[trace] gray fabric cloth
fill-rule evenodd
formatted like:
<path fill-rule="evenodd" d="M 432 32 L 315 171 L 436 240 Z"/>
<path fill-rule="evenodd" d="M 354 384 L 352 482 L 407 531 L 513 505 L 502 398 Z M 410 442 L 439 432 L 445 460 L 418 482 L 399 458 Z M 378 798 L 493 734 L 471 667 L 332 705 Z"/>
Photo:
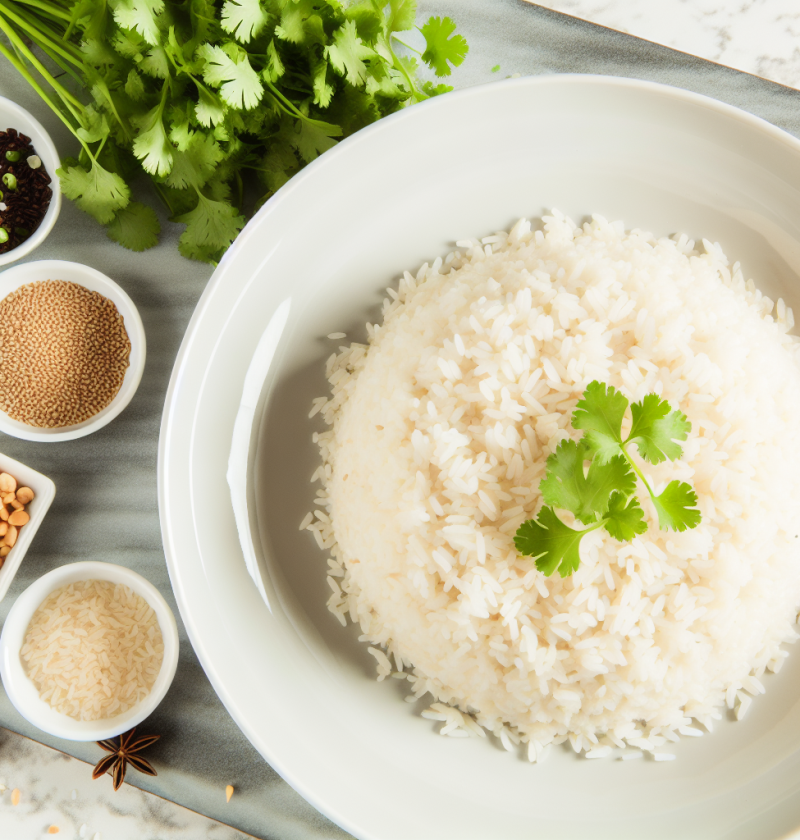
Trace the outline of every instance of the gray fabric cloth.
<path fill-rule="evenodd" d="M 0 450 L 50 476 L 57 484 L 56 500 L 0 608 L 3 619 L 17 595 L 38 577 L 60 564 L 91 558 L 133 567 L 159 587 L 177 614 L 164 559 L 157 508 L 156 463 L 160 419 L 171 369 L 186 325 L 211 272 L 209 267 L 180 258 L 176 245 L 181 228 L 162 219 L 164 229 L 160 246 L 142 255 L 124 251 L 106 238 L 104 231 L 67 201 L 53 233 L 29 259 L 59 258 L 87 263 L 117 280 L 131 296 L 142 314 L 148 342 L 147 362 L 142 383 L 132 403 L 114 423 L 86 439 L 58 444 L 31 443 L 0 435 Z M 515 74 L 598 73 L 658 81 L 712 96 L 754 113 L 800 137 L 800 92 L 517 0 L 423 0 L 419 17 L 450 14 L 470 44 L 470 55 L 452 79 L 456 87 L 467 87 Z M 148 753 L 160 770 L 156 779 L 131 773 L 131 782 L 266 840 L 332 839 L 348 836 L 307 804 L 263 761 L 232 721 L 206 679 L 178 617 L 181 634 L 180 664 L 172 689 L 145 727 L 163 737 Z M 0 93 L 30 109 L 46 125 L 62 154 L 74 153 L 75 145 L 54 116 L 5 61 L 0 59 Z M 60 741 L 30 727 L 0 692 L 0 724 L 89 761 L 101 756 L 97 746 Z M 230 804 L 225 804 L 224 787 L 232 783 L 237 791 Z"/>

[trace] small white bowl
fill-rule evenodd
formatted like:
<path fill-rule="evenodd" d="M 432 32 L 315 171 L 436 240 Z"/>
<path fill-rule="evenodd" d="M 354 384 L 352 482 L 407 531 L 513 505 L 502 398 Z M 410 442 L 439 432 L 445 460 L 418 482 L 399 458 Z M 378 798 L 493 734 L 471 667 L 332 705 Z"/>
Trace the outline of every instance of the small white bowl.
<path fill-rule="evenodd" d="M 178 663 L 179 641 L 176 621 L 170 608 L 157 589 L 140 575 L 127 568 L 105 562 L 85 561 L 62 566 L 44 575 L 21 594 L 11 608 L 0 636 L 0 673 L 7 695 L 19 713 L 37 728 L 57 737 L 75 741 L 91 741 L 112 738 L 136 726 L 153 712 L 165 695 L 173 680 Z M 164 653 L 161 669 L 149 694 L 140 702 L 123 714 L 95 721 L 79 721 L 58 712 L 40 698 L 37 688 L 25 673 L 20 654 L 26 632 L 35 611 L 49 594 L 60 587 L 74 582 L 92 579 L 104 580 L 126 585 L 141 596 L 155 611 L 163 637 Z"/>
<path fill-rule="evenodd" d="M 39 226 L 28 239 L 15 248 L 0 255 L 0 266 L 11 263 L 27 255 L 42 243 L 52 229 L 59 214 L 61 205 L 61 192 L 59 179 L 55 171 L 60 168 L 60 157 L 49 135 L 40 123 L 28 111 L 5 97 L 0 97 L 0 132 L 12 128 L 30 138 L 37 154 L 41 159 L 51 180 L 52 197 L 47 211 Z"/>
<path fill-rule="evenodd" d="M 0 472 L 7 472 L 17 480 L 18 487 L 28 486 L 35 494 L 34 499 L 24 508 L 30 517 L 30 521 L 20 528 L 17 541 L 7 556 L 0 572 L 0 601 L 4 598 L 10 585 L 23 559 L 55 496 L 55 484 L 51 479 L 27 466 L 7 456 L 0 454 Z"/>
<path fill-rule="evenodd" d="M 101 411 L 79 424 L 51 429 L 31 426 L 13 419 L 0 410 L 0 431 L 20 439 L 50 442 L 72 440 L 88 435 L 111 422 L 130 402 L 138 387 L 144 369 L 146 350 L 146 339 L 140 316 L 133 302 L 124 290 L 107 276 L 92 268 L 83 264 L 60 260 L 43 260 L 23 264 L 0 272 L 0 301 L 23 285 L 49 279 L 71 281 L 99 293 L 114 302 L 123 319 L 131 344 L 130 363 L 119 391 L 112 401 Z"/>

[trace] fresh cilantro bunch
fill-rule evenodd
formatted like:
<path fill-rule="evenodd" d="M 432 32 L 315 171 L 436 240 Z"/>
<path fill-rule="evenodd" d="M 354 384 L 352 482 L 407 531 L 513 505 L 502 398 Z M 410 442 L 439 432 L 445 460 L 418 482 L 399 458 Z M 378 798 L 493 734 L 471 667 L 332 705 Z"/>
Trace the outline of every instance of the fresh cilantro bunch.
<path fill-rule="evenodd" d="M 656 464 L 681 458 L 682 448 L 676 441 L 685 441 L 692 426 L 685 415 L 654 394 L 649 394 L 640 402 L 631 404 L 632 426 L 629 434 L 623 441 L 621 427 L 629 402 L 618 390 L 594 380 L 587 387 L 572 416 L 572 426 L 583 431 L 581 441 L 563 440 L 547 461 L 546 474 L 539 487 L 545 503 L 536 519 L 528 520 L 518 528 L 514 540 L 518 552 L 535 558 L 537 568 L 548 576 L 558 570 L 562 578 L 577 570 L 580 563 L 579 546 L 584 534 L 603 527 L 615 539 L 626 542 L 647 530 L 643 511 L 636 495 L 637 477 L 641 480 L 655 507 L 661 529 L 681 531 L 696 527 L 701 519 L 696 494 L 688 483 L 672 480 L 657 496 L 628 450 L 634 445 L 645 462 Z M 569 527 L 556 515 L 555 508 L 568 510 L 587 527 L 580 529 Z"/>
<path fill-rule="evenodd" d="M 427 47 L 416 59 L 398 36 L 415 27 L 416 0 L 109 0 L 0 0 L 0 51 L 48 103 L 77 138 L 81 147 L 79 158 L 63 160 L 59 173 L 63 193 L 107 228 L 109 237 L 134 251 L 149 248 L 158 241 L 159 224 L 153 208 L 132 200 L 131 182 L 145 172 L 168 209 L 172 220 L 186 225 L 178 247 L 186 257 L 216 263 L 245 224 L 245 183 L 261 187 L 252 205 L 258 206 L 300 169 L 344 137 L 406 105 L 451 90 L 449 86 L 416 79 L 421 61 L 442 78 L 463 62 L 469 48 L 450 18 L 433 17 L 420 28 Z M 58 77 L 49 71 L 54 64 L 65 72 Z"/>

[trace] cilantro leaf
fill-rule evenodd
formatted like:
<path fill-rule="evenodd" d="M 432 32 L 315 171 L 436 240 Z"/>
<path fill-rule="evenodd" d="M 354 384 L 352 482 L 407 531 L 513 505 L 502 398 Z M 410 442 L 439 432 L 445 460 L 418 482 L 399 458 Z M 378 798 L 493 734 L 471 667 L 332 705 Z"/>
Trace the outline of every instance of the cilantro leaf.
<path fill-rule="evenodd" d="M 170 186 L 175 188 L 200 187 L 206 183 L 214 172 L 223 155 L 219 145 L 213 137 L 198 131 L 193 134 L 185 150 L 175 152 L 173 166 L 165 181 Z"/>
<path fill-rule="evenodd" d="M 84 41 L 92 39 L 105 40 L 108 23 L 108 9 L 106 3 L 98 3 L 94 0 L 79 0 L 71 7 L 69 26 L 70 30 L 78 26 L 82 31 Z"/>
<path fill-rule="evenodd" d="M 264 90 L 262 83 L 252 66 L 245 51 L 236 44 L 228 43 L 225 48 L 208 44 L 201 45 L 198 49 L 198 55 L 206 61 L 203 71 L 203 78 L 208 84 L 220 88 L 220 94 L 224 102 L 232 108 L 246 110 L 256 107 L 262 98 Z"/>
<path fill-rule="evenodd" d="M 135 69 L 130 69 L 124 88 L 126 94 L 135 101 L 140 101 L 146 97 L 146 90 L 141 76 Z"/>
<path fill-rule="evenodd" d="M 389 31 L 404 31 L 412 29 L 414 25 L 417 9 L 417 4 L 416 0 L 389 0 L 390 14 L 387 24 Z"/>
<path fill-rule="evenodd" d="M 318 105 L 325 109 L 330 103 L 335 91 L 333 86 L 327 80 L 328 62 L 323 59 L 316 63 L 313 69 L 313 78 L 314 104 Z"/>
<path fill-rule="evenodd" d="M 600 518 L 605 517 L 609 509 L 611 496 L 615 492 L 625 498 L 634 494 L 636 485 L 636 478 L 624 456 L 615 456 L 604 465 L 595 459 L 591 462 L 586 479 L 586 490 L 584 500 L 585 511 L 592 511 Z"/>
<path fill-rule="evenodd" d="M 261 174 L 262 178 L 270 193 L 276 192 L 299 170 L 300 166 L 298 159 L 291 146 L 280 144 L 270 151 L 263 160 Z"/>
<path fill-rule="evenodd" d="M 131 121 L 141 130 L 133 141 L 132 150 L 134 154 L 142 163 L 143 168 L 149 173 L 160 176 L 166 175 L 171 169 L 173 158 L 172 147 L 168 140 L 162 117 L 163 105 L 159 104 L 142 117 Z"/>
<path fill-rule="evenodd" d="M 160 223 L 152 208 L 137 202 L 130 202 L 126 207 L 118 211 L 114 218 L 107 228 L 107 234 L 110 239 L 133 251 L 142 251 L 157 245 L 160 229 Z"/>
<path fill-rule="evenodd" d="M 452 71 L 450 64 L 456 67 L 461 65 L 468 52 L 468 46 L 466 40 L 460 35 L 452 35 L 457 25 L 449 18 L 432 17 L 420 29 L 426 41 L 426 49 L 421 56 L 424 62 L 430 66 L 439 77 L 450 75 Z"/>
<path fill-rule="evenodd" d="M 450 92 L 454 89 L 452 86 L 441 83 L 435 85 L 430 81 L 425 81 L 422 86 L 422 90 L 429 96 L 432 97 L 444 94 Z"/>
<path fill-rule="evenodd" d="M 646 533 L 647 525 L 644 519 L 644 513 L 635 495 L 628 499 L 624 493 L 615 491 L 610 495 L 606 517 L 605 528 L 612 537 L 621 542 L 631 541 L 635 535 Z"/>
<path fill-rule="evenodd" d="M 386 22 L 382 13 L 364 1 L 360 4 L 354 4 L 343 9 L 346 19 L 354 21 L 360 38 L 366 43 L 374 45 L 383 32 Z"/>
<path fill-rule="evenodd" d="M 158 45 L 152 47 L 138 65 L 139 69 L 152 77 L 160 79 L 167 79 L 170 75 L 170 63 L 166 52 L 162 46 Z"/>
<path fill-rule="evenodd" d="M 120 27 L 138 32 L 147 43 L 154 46 L 160 43 L 161 37 L 159 22 L 159 17 L 164 11 L 164 0 L 119 0 L 114 6 L 113 16 L 116 22 Z"/>
<path fill-rule="evenodd" d="M 558 446 L 555 452 L 548 457 L 546 464 L 546 477 L 540 482 L 539 489 L 546 504 L 558 508 L 569 510 L 579 518 L 578 512 L 583 509 L 586 482 L 583 465 L 586 454 L 578 444 L 570 440 L 564 440 Z"/>
<path fill-rule="evenodd" d="M 625 498 L 635 491 L 635 477 L 623 455 L 616 456 L 604 465 L 593 459 L 589 467 L 588 473 L 584 475 L 584 462 L 591 457 L 584 446 L 568 439 L 560 443 L 555 453 L 548 457 L 546 477 L 541 482 L 539 488 L 546 504 L 570 511 L 583 523 L 588 524 L 605 516 L 612 492 L 619 491 Z"/>
<path fill-rule="evenodd" d="M 310 162 L 324 152 L 336 145 L 336 141 L 332 139 L 331 134 L 317 123 L 313 123 L 307 120 L 299 120 L 294 138 L 290 141 L 305 162 Z"/>
<path fill-rule="evenodd" d="M 585 390 L 583 397 L 577 404 L 572 417 L 572 426 L 585 432 L 583 438 L 599 461 L 604 464 L 613 457 L 622 453 L 621 427 L 624 414 L 628 404 L 627 398 L 614 388 L 598 381 L 592 381 Z"/>
<path fill-rule="evenodd" d="M 658 464 L 666 459 L 675 460 L 681 457 L 682 449 L 676 440 L 685 441 L 691 428 L 691 424 L 683 413 L 678 410 L 672 410 L 668 402 L 660 398 L 655 394 L 647 394 L 641 402 L 631 404 L 632 426 L 627 442 L 635 443 L 642 458 L 651 463 Z"/>
<path fill-rule="evenodd" d="M 59 176 L 62 192 L 68 198 L 74 200 L 80 209 L 90 214 L 99 222 L 103 224 L 110 222 L 117 211 L 127 206 L 130 199 L 130 192 L 128 187 L 120 176 L 101 167 L 97 162 L 93 162 L 89 171 L 78 165 L 63 167 L 55 173 Z"/>
<path fill-rule="evenodd" d="M 81 118 L 81 127 L 77 129 L 77 133 L 78 137 L 88 143 L 97 142 L 105 137 L 107 137 L 110 129 L 106 116 L 98 111 L 93 105 L 87 105 Z"/>
<path fill-rule="evenodd" d="M 316 17 L 313 0 L 292 0 L 288 1 L 281 2 L 282 10 L 280 24 L 275 29 L 275 35 L 280 39 L 296 44 L 305 43 L 308 33 L 308 22 L 312 17 Z"/>
<path fill-rule="evenodd" d="M 79 49 L 85 60 L 88 66 L 98 68 L 108 65 L 113 66 L 118 60 L 114 50 L 103 40 L 91 38 L 86 40 L 81 43 Z"/>
<path fill-rule="evenodd" d="M 579 544 L 586 531 L 575 530 L 564 524 L 551 507 L 543 506 L 537 519 L 527 520 L 520 525 L 514 538 L 515 545 L 520 554 L 534 557 L 538 570 L 549 577 L 557 568 L 562 578 L 577 570 L 580 564 Z"/>
<path fill-rule="evenodd" d="M 701 521 L 700 511 L 696 508 L 697 502 L 697 495 L 688 483 L 672 480 L 660 495 L 652 497 L 658 516 L 660 529 L 682 531 L 696 527 Z"/>
<path fill-rule="evenodd" d="M 360 86 L 366 81 L 367 73 L 367 67 L 364 61 L 375 55 L 374 51 L 365 45 L 358 35 L 355 22 L 351 20 L 345 22 L 334 34 L 334 42 L 325 48 L 325 53 L 335 71 L 346 78 L 349 83 L 354 86 Z"/>
<path fill-rule="evenodd" d="M 172 106 L 169 110 L 166 119 L 169 127 L 168 132 L 168 137 L 171 143 L 180 151 L 186 151 L 193 139 L 195 132 L 193 131 L 189 112 L 190 104 L 186 103 L 183 107 Z"/>
<path fill-rule="evenodd" d="M 247 43 L 264 29 L 268 22 L 269 18 L 261 5 L 260 0 L 226 0 L 222 8 L 221 14 L 222 28 L 233 35 L 241 43 Z"/>
<path fill-rule="evenodd" d="M 266 63 L 262 74 L 266 81 L 274 84 L 285 72 L 285 67 L 280 57 L 275 44 L 274 38 L 268 45 L 266 55 Z M 316 90 L 316 76 L 315 78 L 315 92 Z"/>
<path fill-rule="evenodd" d="M 177 222 L 186 224 L 187 228 L 180 237 L 179 246 L 180 253 L 189 258 L 207 261 L 211 252 L 227 248 L 234 240 L 246 221 L 229 202 L 221 200 L 210 199 L 198 192 L 198 203 L 194 209 L 173 219 Z"/>
<path fill-rule="evenodd" d="M 199 123 L 205 127 L 210 127 L 213 125 L 217 125 L 223 121 L 225 114 L 225 108 L 219 96 L 200 85 L 198 88 L 198 100 L 195 104 L 195 115 Z"/>

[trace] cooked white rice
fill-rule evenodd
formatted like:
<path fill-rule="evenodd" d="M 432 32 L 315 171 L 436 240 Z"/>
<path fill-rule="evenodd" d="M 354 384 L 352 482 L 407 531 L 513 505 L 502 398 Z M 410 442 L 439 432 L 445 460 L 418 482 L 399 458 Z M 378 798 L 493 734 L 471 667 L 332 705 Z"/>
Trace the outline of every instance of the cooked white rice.
<path fill-rule="evenodd" d="M 714 243 L 697 246 L 684 235 L 664 239 L 596 217 L 581 228 L 555 210 L 535 233 L 527 221 L 482 240 L 459 242 L 457 251 L 400 280 L 385 302 L 382 326 L 368 326 L 369 345 L 351 344 L 326 363 L 333 396 L 313 404 L 332 428 L 315 436 L 324 461 L 313 477 L 322 483 L 314 514 L 302 522 L 329 553 L 330 608 L 340 620 L 359 623 L 381 679 L 391 675 L 410 680 L 411 701 L 429 692 L 435 701 L 424 715 L 443 722 L 441 733 L 461 737 L 492 732 L 509 751 L 522 744 L 530 761 L 541 760 L 548 745 L 569 739 L 575 751 L 602 758 L 629 746 L 625 759 L 712 728 L 726 706 L 740 719 L 763 686 L 762 674 L 779 669 L 787 653 L 780 645 L 793 641 L 800 596 L 800 362 L 790 309 L 761 295 Z M 642 466 L 657 493 L 672 478 L 691 482 L 698 494 L 702 523 L 683 533 L 661 531 L 646 493 L 640 491 L 649 531 L 624 545 L 598 529 L 582 540 L 580 570 L 565 579 L 544 576 L 514 549 L 513 536 L 521 522 L 537 513 L 546 458 L 564 438 L 580 436 L 570 427 L 571 412 L 589 381 L 609 382 L 633 401 L 655 391 L 685 413 L 693 425 L 681 461 Z"/>
<path fill-rule="evenodd" d="M 124 585 L 101 580 L 87 580 L 68 584 L 57 589 L 44 600 L 32 617 L 20 653 L 24 668 L 43 699 L 58 711 L 78 720 L 98 720 L 124 713 L 149 694 L 162 664 L 164 647 L 161 630 L 155 612 L 140 595 Z"/>

